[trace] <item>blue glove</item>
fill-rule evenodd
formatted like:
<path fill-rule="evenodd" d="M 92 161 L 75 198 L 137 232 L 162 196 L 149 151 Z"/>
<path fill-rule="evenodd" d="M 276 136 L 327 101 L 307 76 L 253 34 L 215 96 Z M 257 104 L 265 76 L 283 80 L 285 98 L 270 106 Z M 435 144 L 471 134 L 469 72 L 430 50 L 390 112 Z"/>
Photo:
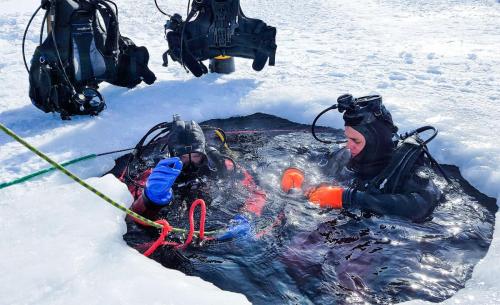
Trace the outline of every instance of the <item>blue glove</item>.
<path fill-rule="evenodd" d="M 145 194 L 150 201 L 159 206 L 164 206 L 168 204 L 173 197 L 172 189 L 171 188 L 182 169 L 182 163 L 179 158 L 175 157 L 162 160 L 156 166 L 148 178 L 145 189 Z"/>
<path fill-rule="evenodd" d="M 251 228 L 249 220 L 245 217 L 242 215 L 238 214 L 234 216 L 234 217 L 230 222 L 230 224 L 226 231 L 222 233 L 216 237 L 217 240 L 222 241 L 248 235 L 250 231 Z"/>

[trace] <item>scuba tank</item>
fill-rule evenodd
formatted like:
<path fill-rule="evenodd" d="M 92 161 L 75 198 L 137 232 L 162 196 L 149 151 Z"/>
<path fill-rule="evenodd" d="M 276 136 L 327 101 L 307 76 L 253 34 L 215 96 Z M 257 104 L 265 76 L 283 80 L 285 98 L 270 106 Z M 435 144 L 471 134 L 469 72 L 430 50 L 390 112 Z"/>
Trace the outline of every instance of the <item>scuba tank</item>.
<path fill-rule="evenodd" d="M 32 103 L 44 112 L 59 112 L 62 119 L 69 119 L 71 115 L 96 115 L 105 108 L 104 99 L 97 89 L 100 82 L 104 81 L 120 86 L 132 88 L 143 81 L 151 85 L 156 79 L 155 75 L 148 69 L 149 54 L 145 47 L 138 47 L 129 39 L 120 35 L 118 19 L 118 10 L 115 4 L 109 0 L 42 0 L 41 4 L 29 22 L 23 38 L 23 58 L 29 74 L 30 87 L 29 92 Z M 29 69 L 26 61 L 24 51 L 24 44 L 27 31 L 34 17 L 41 8 L 45 10 L 44 20 L 47 24 L 47 36 L 42 43 L 43 31 L 43 25 L 40 35 L 40 45 L 36 48 Z"/>
<path fill-rule="evenodd" d="M 193 2 L 185 22 L 179 14 L 172 15 L 165 26 L 166 36 L 169 48 L 163 55 L 164 66 L 168 66 L 168 55 L 174 61 L 178 62 L 198 77 L 209 72 L 203 61 L 209 59 L 214 59 L 211 63 L 211 71 L 219 73 L 230 73 L 234 67 L 232 61 L 222 62 L 216 58 L 222 56 L 240 57 L 253 59 L 253 69 L 257 71 L 262 70 L 269 59 L 269 66 L 274 66 L 276 49 L 276 28 L 268 25 L 261 20 L 246 17 L 241 9 L 239 0 L 197 0 Z"/>

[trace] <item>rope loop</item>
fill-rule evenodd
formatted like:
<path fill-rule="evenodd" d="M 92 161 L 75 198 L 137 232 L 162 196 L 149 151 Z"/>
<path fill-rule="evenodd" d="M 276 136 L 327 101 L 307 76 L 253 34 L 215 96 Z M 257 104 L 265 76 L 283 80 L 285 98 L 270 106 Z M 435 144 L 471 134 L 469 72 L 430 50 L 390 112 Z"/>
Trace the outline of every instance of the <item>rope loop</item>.
<path fill-rule="evenodd" d="M 183 245 L 179 245 L 175 248 L 179 248 L 183 250 L 191 243 L 193 238 L 194 232 L 194 213 L 195 209 L 197 206 L 201 206 L 201 212 L 199 224 L 199 239 L 200 241 L 204 239 L 205 230 L 206 210 L 206 205 L 204 200 L 202 199 L 196 199 L 191 205 L 189 213 L 189 221 L 190 227 L 187 239 L 186 240 Z"/>
<path fill-rule="evenodd" d="M 173 229 L 166 220 L 162 219 L 159 220 L 154 222 L 161 225 L 162 225 L 162 227 L 160 235 L 156 241 L 143 253 L 146 257 L 148 257 L 160 246 L 164 244 L 165 239 L 169 232 Z"/>

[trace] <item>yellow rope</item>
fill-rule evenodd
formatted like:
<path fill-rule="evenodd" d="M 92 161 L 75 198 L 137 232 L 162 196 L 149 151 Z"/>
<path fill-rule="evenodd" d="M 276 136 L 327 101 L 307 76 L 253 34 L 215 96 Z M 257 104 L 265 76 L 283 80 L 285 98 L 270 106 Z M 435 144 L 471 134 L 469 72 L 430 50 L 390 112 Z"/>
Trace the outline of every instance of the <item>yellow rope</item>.
<path fill-rule="evenodd" d="M 121 210 L 127 214 L 151 226 L 161 229 L 163 226 L 142 216 L 127 208 L 119 204 L 104 194 L 81 179 L 40 151 L 25 141 L 11 130 L 6 127 L 0 123 L 0 129 L 20 143 L 26 147 L 31 151 L 43 159 L 50 164 L 56 169 L 60 171 L 81 185 L 95 194 L 108 203 L 117 208 Z M 185 233 L 189 230 L 179 228 L 173 228 L 171 232 L 178 233 Z M 214 235 L 219 233 L 219 231 L 207 231 L 204 235 Z M 194 231 L 195 234 L 199 235 L 199 231 Z"/>

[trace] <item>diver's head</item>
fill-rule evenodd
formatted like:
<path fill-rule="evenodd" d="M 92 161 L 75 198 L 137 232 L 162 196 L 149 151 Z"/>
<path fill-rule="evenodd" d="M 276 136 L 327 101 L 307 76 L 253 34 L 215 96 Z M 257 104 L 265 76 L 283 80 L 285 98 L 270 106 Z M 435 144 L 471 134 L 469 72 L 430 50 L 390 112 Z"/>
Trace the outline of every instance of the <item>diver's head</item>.
<path fill-rule="evenodd" d="M 364 148 L 366 144 L 366 140 L 363 134 L 358 131 L 352 127 L 350 126 L 345 126 L 345 132 L 344 132 L 347 139 L 347 148 L 348 148 L 350 152 L 352 157 L 354 157 L 360 153 Z"/>
<path fill-rule="evenodd" d="M 167 143 L 170 155 L 173 157 L 179 157 L 183 164 L 183 172 L 191 172 L 195 171 L 207 163 L 205 148 L 206 142 L 203 131 L 199 125 L 194 121 L 184 121 L 176 117 L 173 122 Z"/>
<path fill-rule="evenodd" d="M 344 112 L 343 117 L 345 124 L 345 134 L 348 141 L 347 146 L 351 153 L 350 168 L 365 178 L 373 176 L 387 165 L 392 155 L 394 146 L 392 138 L 397 129 L 393 123 L 391 114 L 382 103 L 382 97 L 377 95 L 361 97 L 356 99 L 349 95 L 339 96 L 339 110 Z"/>

